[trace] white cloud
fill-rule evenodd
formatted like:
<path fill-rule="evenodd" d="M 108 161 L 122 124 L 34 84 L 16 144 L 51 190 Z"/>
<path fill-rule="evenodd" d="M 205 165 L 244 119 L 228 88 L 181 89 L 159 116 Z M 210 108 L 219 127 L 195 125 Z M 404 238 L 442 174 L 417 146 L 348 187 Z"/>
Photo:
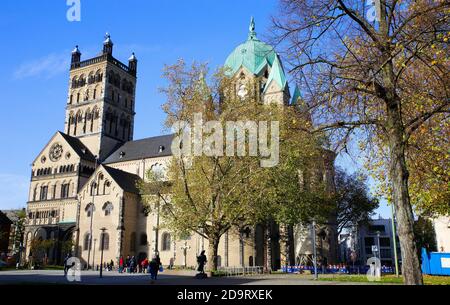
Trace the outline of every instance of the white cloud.
<path fill-rule="evenodd" d="M 40 58 L 22 63 L 18 67 L 14 72 L 14 79 L 21 79 L 31 77 L 43 77 L 47 79 L 55 76 L 61 73 L 68 71 L 70 63 L 70 52 L 66 51 L 62 53 L 53 53 Z"/>
<path fill-rule="evenodd" d="M 0 210 L 9 209 L 16 209 L 26 207 L 27 200 L 29 187 L 29 177 L 14 174 L 0 173 Z"/>
<path fill-rule="evenodd" d="M 65 50 L 58 53 L 52 53 L 39 58 L 22 62 L 15 70 L 13 74 L 14 79 L 22 79 L 32 77 L 40 77 L 46 79 L 48 79 L 68 71 L 70 66 L 71 56 L 71 50 Z M 148 45 L 136 44 L 127 44 L 115 46 L 115 57 L 122 59 L 125 63 L 132 51 L 138 55 L 141 54 L 156 52 L 161 52 L 162 47 L 158 45 Z M 89 46 L 84 48 L 80 47 L 82 54 L 81 61 L 101 54 L 101 46 Z"/>

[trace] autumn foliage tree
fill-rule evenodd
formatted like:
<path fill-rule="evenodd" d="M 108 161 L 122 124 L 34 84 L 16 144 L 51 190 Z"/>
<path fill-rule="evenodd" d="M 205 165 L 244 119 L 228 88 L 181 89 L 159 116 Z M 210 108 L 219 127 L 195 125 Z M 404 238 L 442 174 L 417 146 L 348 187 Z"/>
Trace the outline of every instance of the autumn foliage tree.
<path fill-rule="evenodd" d="M 293 222 L 307 219 L 316 213 L 323 212 L 319 203 L 320 194 L 313 196 L 306 196 L 307 191 L 300 192 L 299 171 L 310 166 L 310 162 L 320 156 L 320 141 L 306 133 L 292 132 L 307 124 L 296 109 L 279 105 L 264 105 L 258 102 L 254 91 L 255 85 L 249 82 L 246 96 L 237 96 L 235 79 L 226 76 L 220 69 L 211 79 L 210 84 L 206 81 L 207 66 L 195 64 L 189 67 L 181 60 L 174 65 L 166 67 L 164 76 L 168 81 L 168 86 L 162 90 L 168 98 L 163 108 L 167 115 L 166 124 L 168 129 L 178 122 L 186 122 L 193 129 L 195 125 L 195 116 L 201 115 L 203 122 L 203 144 L 199 154 L 188 153 L 182 149 L 192 142 L 192 153 L 195 148 L 195 133 L 187 139 L 183 138 L 184 128 L 177 131 L 174 135 L 183 139 L 179 144 L 180 154 L 175 154 L 163 177 L 149 171 L 146 182 L 141 182 L 139 187 L 149 206 L 156 201 L 163 217 L 163 225 L 180 235 L 193 232 L 205 238 L 209 247 L 207 252 L 210 271 L 216 271 L 220 237 L 232 228 L 241 228 L 265 222 L 269 219 Z M 262 166 L 261 160 L 269 158 L 259 150 L 256 155 L 251 153 L 251 144 L 256 138 L 250 129 L 239 135 L 232 133 L 234 154 L 226 154 L 228 146 L 225 140 L 225 131 L 229 135 L 226 127 L 228 122 L 255 122 L 256 126 L 263 122 L 267 122 L 268 133 L 264 135 L 258 130 L 259 144 L 265 136 L 270 147 L 279 142 L 279 151 L 272 151 L 279 159 L 272 167 Z M 246 147 L 243 155 L 237 152 L 239 137 L 244 139 Z M 208 141 L 209 137 L 216 133 L 224 136 L 224 141 Z M 273 137 L 273 128 L 279 128 L 279 133 Z"/>
<path fill-rule="evenodd" d="M 444 130 L 448 130 L 449 96 L 449 52 L 448 48 L 450 5 L 448 1 L 440 0 L 401 1 L 395 0 L 375 0 L 374 5 L 366 6 L 365 1 L 347 0 L 280 0 L 280 15 L 274 19 L 274 34 L 285 51 L 285 62 L 289 64 L 292 72 L 301 85 L 304 96 L 313 114 L 317 131 L 327 130 L 334 142 L 343 147 L 356 135 L 366 149 L 375 153 L 382 169 L 381 176 L 387 178 L 387 189 L 395 207 L 402 258 L 402 273 L 406 284 L 422 284 L 421 270 L 414 240 L 413 225 L 414 221 L 411 197 L 411 190 L 418 190 L 419 196 L 417 202 L 424 201 L 428 204 L 434 200 L 423 200 L 427 193 L 420 184 L 422 180 L 436 188 L 445 187 L 445 182 L 439 186 L 434 182 L 439 181 L 449 173 L 445 164 L 446 174 L 441 172 L 441 165 L 448 162 L 448 156 L 440 154 L 440 160 L 426 160 L 430 155 L 425 152 L 430 141 L 440 148 Z M 427 169 L 423 177 L 420 170 L 423 166 Z"/>

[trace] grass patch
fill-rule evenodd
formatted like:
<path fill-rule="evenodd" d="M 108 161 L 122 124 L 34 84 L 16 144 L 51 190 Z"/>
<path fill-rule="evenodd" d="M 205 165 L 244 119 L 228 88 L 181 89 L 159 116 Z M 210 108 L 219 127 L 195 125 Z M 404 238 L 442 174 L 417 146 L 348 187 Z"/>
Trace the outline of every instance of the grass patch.
<path fill-rule="evenodd" d="M 16 267 L 12 266 L 7 266 L 9 267 L 0 267 L 0 271 L 11 271 L 16 270 Z"/>
<path fill-rule="evenodd" d="M 55 265 L 48 265 L 44 267 L 43 266 L 43 270 L 64 270 L 64 267 L 63 266 Z"/>
<path fill-rule="evenodd" d="M 365 275 L 319 275 L 319 280 L 324 281 L 330 281 L 353 282 L 362 282 L 374 284 L 403 284 L 403 279 L 401 276 L 398 278 L 394 275 L 383 275 L 380 281 L 370 282 Z M 450 276 L 437 276 L 423 275 L 424 285 L 450 285 Z"/>

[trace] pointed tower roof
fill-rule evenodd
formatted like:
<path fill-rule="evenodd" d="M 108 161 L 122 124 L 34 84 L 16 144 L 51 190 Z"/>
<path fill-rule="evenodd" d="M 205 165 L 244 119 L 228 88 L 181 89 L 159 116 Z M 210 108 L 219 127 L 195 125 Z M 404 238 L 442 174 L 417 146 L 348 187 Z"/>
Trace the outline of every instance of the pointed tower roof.
<path fill-rule="evenodd" d="M 105 38 L 104 42 L 105 46 L 107 44 L 113 45 L 113 42 L 112 42 L 110 34 L 108 32 L 105 34 Z"/>
<path fill-rule="evenodd" d="M 296 105 L 298 104 L 298 100 L 301 99 L 301 94 L 299 89 L 297 85 L 296 84 L 292 99 L 291 100 L 291 105 Z"/>
<path fill-rule="evenodd" d="M 228 57 L 224 65 L 230 69 L 227 73 L 230 76 L 234 75 L 242 66 L 244 67 L 252 73 L 256 75 L 260 73 L 265 68 L 267 64 L 272 65 L 273 61 L 275 60 L 276 54 L 272 46 L 260 41 L 256 36 L 254 19 L 252 16 L 250 23 L 247 41 L 239 45 Z"/>
<path fill-rule="evenodd" d="M 280 87 L 282 91 L 285 87 L 287 83 L 286 77 L 280 60 L 279 59 L 277 54 L 274 61 L 272 65 L 271 71 L 268 78 L 266 87 L 265 87 L 264 91 L 266 91 L 272 81 L 275 81 Z"/>
<path fill-rule="evenodd" d="M 137 61 L 137 59 L 134 52 L 133 52 L 129 59 L 129 61 Z"/>
<path fill-rule="evenodd" d="M 249 40 L 256 39 L 255 24 L 254 18 L 252 15 L 249 27 L 249 33 L 248 38 Z"/>
<path fill-rule="evenodd" d="M 78 45 L 77 44 L 72 52 L 74 54 L 81 54 L 80 50 L 79 49 Z"/>

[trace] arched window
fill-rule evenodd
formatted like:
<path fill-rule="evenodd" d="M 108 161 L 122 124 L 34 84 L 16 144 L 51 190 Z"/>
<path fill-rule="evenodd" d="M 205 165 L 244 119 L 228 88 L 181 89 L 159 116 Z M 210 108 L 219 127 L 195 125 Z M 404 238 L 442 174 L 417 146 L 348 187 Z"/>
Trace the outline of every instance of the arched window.
<path fill-rule="evenodd" d="M 108 83 L 112 84 L 114 81 L 114 73 L 111 71 L 110 71 L 107 73 Z"/>
<path fill-rule="evenodd" d="M 92 216 L 93 212 L 95 211 L 95 207 L 94 204 L 90 203 L 86 206 L 85 211 L 87 214 L 87 216 L 88 218 Z"/>
<path fill-rule="evenodd" d="M 78 84 L 77 76 L 75 76 L 72 80 L 72 88 L 77 88 Z"/>
<path fill-rule="evenodd" d="M 162 251 L 169 251 L 171 246 L 171 237 L 169 233 L 165 232 L 162 236 Z"/>
<path fill-rule="evenodd" d="M 99 250 L 102 250 L 102 244 L 103 246 L 103 250 L 109 250 L 109 234 L 105 232 L 106 233 L 101 233 L 100 240 Z"/>
<path fill-rule="evenodd" d="M 88 84 L 90 84 L 94 83 L 95 80 L 94 73 L 92 70 L 89 74 L 88 79 Z"/>
<path fill-rule="evenodd" d="M 92 245 L 90 238 L 90 234 L 88 233 L 86 233 L 84 237 L 83 249 L 85 250 L 85 251 L 90 249 L 91 247 L 91 243 Z"/>
<path fill-rule="evenodd" d="M 147 235 L 146 233 L 142 233 L 140 237 L 140 245 L 147 245 Z"/>
<path fill-rule="evenodd" d="M 113 211 L 113 206 L 111 202 L 107 202 L 103 205 L 102 210 L 104 211 L 104 215 L 107 216 L 111 215 L 112 209 Z"/>
<path fill-rule="evenodd" d="M 36 186 L 33 191 L 33 201 L 36 201 L 37 191 L 38 186 Z"/>
<path fill-rule="evenodd" d="M 63 183 L 61 186 L 61 198 L 68 198 L 69 196 L 69 190 L 70 184 L 68 183 Z"/>
<path fill-rule="evenodd" d="M 92 196 L 97 195 L 96 191 L 97 187 L 97 185 L 95 181 L 93 181 L 90 186 L 90 195 Z"/>
<path fill-rule="evenodd" d="M 103 187 L 103 194 L 107 195 L 110 194 L 110 190 L 111 182 L 107 180 L 106 180 Z"/>
<path fill-rule="evenodd" d="M 136 250 L 136 233 L 134 232 L 132 232 L 130 238 L 130 251 L 133 252 Z"/>

